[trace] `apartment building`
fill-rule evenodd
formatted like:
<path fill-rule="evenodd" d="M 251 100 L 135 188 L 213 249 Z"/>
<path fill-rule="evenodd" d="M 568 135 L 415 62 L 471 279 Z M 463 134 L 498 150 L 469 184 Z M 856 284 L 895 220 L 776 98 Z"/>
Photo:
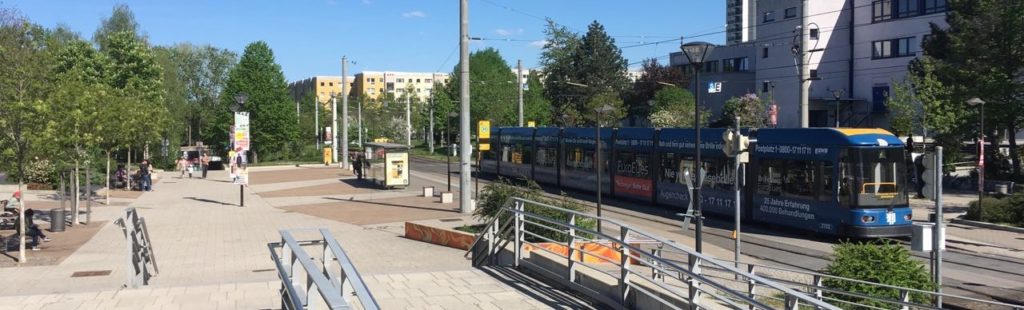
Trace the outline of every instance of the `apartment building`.
<path fill-rule="evenodd" d="M 364 71 L 355 76 L 354 88 L 356 92 L 354 95 L 364 98 L 376 99 L 386 94 L 393 94 L 397 97 L 401 97 L 405 96 L 406 92 L 411 92 L 421 100 L 428 100 L 433 89 L 435 81 L 443 84 L 447 84 L 450 78 L 447 73 L 380 71 Z"/>
<path fill-rule="evenodd" d="M 754 27 L 756 20 L 756 5 L 758 1 L 754 0 L 726 0 L 726 45 L 733 45 L 750 41 L 756 39 L 756 27 Z"/>
<path fill-rule="evenodd" d="M 340 94 L 342 91 L 341 76 L 316 76 L 293 82 L 288 85 L 289 93 L 295 102 L 300 102 L 308 94 L 313 93 L 323 106 L 328 112 L 331 108 L 330 104 L 331 94 Z M 345 79 L 349 84 L 346 89 L 346 93 L 352 94 L 356 77 L 350 76 Z"/>
<path fill-rule="evenodd" d="M 722 82 L 720 97 L 732 97 L 750 89 L 763 98 L 770 98 L 779 107 L 778 127 L 799 127 L 801 123 L 799 89 L 800 85 L 798 57 L 793 51 L 801 42 L 799 25 L 808 25 L 810 58 L 809 125 L 813 127 L 837 126 L 866 127 L 888 127 L 888 114 L 885 102 L 892 82 L 905 80 L 908 64 L 921 54 L 921 44 L 930 33 L 930 23 L 945 27 L 946 0 L 853 0 L 807 1 L 807 12 L 801 12 L 802 0 L 750 0 L 751 6 L 756 8 L 755 39 L 745 43 L 729 40 L 730 44 L 716 48 L 705 65 L 702 80 L 706 82 Z M 746 57 L 745 61 L 733 60 L 732 69 L 745 67 L 750 70 L 737 74 L 725 75 L 724 60 Z M 706 102 L 713 111 L 720 111 L 723 101 L 711 94 Z M 685 57 L 678 52 L 671 55 L 671 65 L 686 65 Z M 731 0 L 727 4 L 727 10 L 737 4 Z M 707 94 L 708 88 L 702 88 L 702 95 Z M 727 12 L 727 16 L 735 16 L 734 12 Z"/>

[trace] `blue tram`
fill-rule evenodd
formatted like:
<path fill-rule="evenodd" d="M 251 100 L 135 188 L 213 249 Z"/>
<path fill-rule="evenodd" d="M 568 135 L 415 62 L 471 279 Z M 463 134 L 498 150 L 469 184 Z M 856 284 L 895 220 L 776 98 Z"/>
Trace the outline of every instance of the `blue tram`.
<path fill-rule="evenodd" d="M 746 169 L 741 215 L 744 219 L 826 234 L 857 237 L 909 236 L 911 231 L 911 211 L 908 204 L 903 143 L 898 138 L 881 129 L 859 129 L 809 128 L 805 129 L 760 129 L 750 133 L 757 139 L 750 147 L 750 161 Z M 596 179 L 595 167 L 602 170 L 602 192 L 607 195 L 677 208 L 689 205 L 690 193 L 683 178 L 684 171 L 694 171 L 693 156 L 695 137 L 693 129 L 675 128 L 601 128 L 602 164 L 594 161 L 596 130 L 592 128 L 497 128 L 492 130 L 494 147 L 484 155 L 481 167 L 484 172 L 514 178 L 531 179 L 541 183 L 594 192 Z M 705 213 L 731 216 L 735 214 L 733 161 L 722 152 L 722 128 L 702 129 L 702 164 L 706 174 L 702 188 L 702 207 Z"/>

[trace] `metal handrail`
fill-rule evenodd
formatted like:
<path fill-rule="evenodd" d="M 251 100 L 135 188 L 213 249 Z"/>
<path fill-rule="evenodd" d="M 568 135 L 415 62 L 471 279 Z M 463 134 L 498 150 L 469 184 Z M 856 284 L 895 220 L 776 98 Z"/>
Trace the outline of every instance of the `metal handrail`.
<path fill-rule="evenodd" d="M 494 215 L 494 219 L 474 238 L 474 242 L 469 246 L 469 250 L 465 253 L 463 257 L 468 259 L 468 256 L 472 253 L 472 249 L 474 249 L 481 240 L 483 240 L 486 233 L 492 229 L 494 225 L 498 223 L 497 219 L 500 219 L 502 214 L 504 214 L 506 209 L 510 203 L 511 199 L 506 199 L 501 209 L 499 209 L 498 213 Z"/>
<path fill-rule="evenodd" d="M 653 256 L 647 258 L 656 262 L 670 267 L 684 273 L 688 276 L 699 281 L 701 283 L 705 283 L 720 290 L 728 293 L 734 297 L 740 299 L 764 309 L 771 308 L 748 296 L 736 292 L 716 282 L 712 281 L 699 273 L 695 273 L 684 267 L 678 265 L 673 262 Z M 603 233 L 581 227 L 571 226 L 567 224 L 555 221 L 519 210 L 512 210 L 511 212 L 538 219 L 547 221 L 553 224 L 565 227 L 572 227 L 579 231 L 596 235 L 601 236 L 613 241 L 613 243 L 618 243 L 624 248 L 644 254 L 644 256 L 650 256 L 642 249 L 638 248 Z M 707 292 L 715 298 L 725 301 L 723 297 Z M 708 291 L 699 288 L 703 293 Z M 556 207 L 551 206 L 554 208 L 564 210 Z M 685 282 L 685 279 L 678 279 Z"/>
<path fill-rule="evenodd" d="M 869 285 L 884 288 L 905 291 L 909 293 L 917 293 L 935 296 L 949 297 L 955 299 L 963 300 L 1013 308 L 1016 309 L 1024 309 L 1024 305 L 1006 303 L 997 301 L 985 300 L 966 296 L 962 296 L 950 294 L 892 285 L 836 276 L 813 271 L 794 269 L 740 261 L 739 263 L 743 265 L 758 267 L 764 269 L 774 270 L 794 273 L 805 276 L 827 278 L 837 280 Z M 812 289 L 832 291 L 834 293 L 848 295 L 855 293 L 839 291 L 834 291 L 834 289 L 814 284 L 797 282 L 790 280 L 775 278 L 765 275 L 777 281 Z M 856 296 L 859 297 L 866 297 L 877 301 L 890 302 L 902 305 L 909 305 L 904 302 L 890 299 L 881 299 L 871 296 Z M 734 261 L 717 259 L 721 263 L 726 263 L 730 264 Z M 675 251 L 663 251 L 671 253 L 684 254 L 686 252 Z M 912 306 L 923 306 L 927 307 L 930 305 L 910 304 Z"/>
<path fill-rule="evenodd" d="M 793 296 L 802 302 L 821 308 L 838 310 L 840 308 L 794 290 L 770 280 L 748 272 L 739 270 L 731 266 L 723 264 L 701 253 L 684 248 L 674 242 L 670 242 L 664 239 L 616 220 L 599 217 L 581 212 L 557 207 L 548 204 L 515 197 L 514 201 L 522 203 L 528 203 L 563 212 L 608 223 L 612 223 L 623 228 L 627 228 L 629 232 L 641 235 L 686 253 L 701 260 L 709 262 L 723 269 L 742 276 L 752 281 L 761 283 L 765 286 L 775 289 L 789 296 Z M 675 263 L 647 253 L 643 249 L 630 245 L 624 241 L 599 232 L 558 222 L 551 222 L 557 225 L 605 237 L 610 240 L 618 241 L 623 247 L 641 253 L 648 258 L 659 263 L 672 265 L 676 267 Z M 707 281 L 698 275 L 690 275 L 702 280 L 706 283 L 733 294 L 742 299 L 751 299 L 747 296 L 733 291 L 715 282 Z M 512 209 L 510 211 L 529 216 L 526 212 Z M 530 216 L 539 219 L 550 220 L 542 217 Z M 678 268 L 690 272 L 685 268 Z M 506 205 L 505 209 L 509 210 Z"/>
<path fill-rule="evenodd" d="M 290 302 L 286 305 L 296 309 L 305 309 L 310 306 L 310 295 L 316 296 L 329 309 L 348 309 L 352 308 L 343 294 L 345 283 L 350 284 L 363 309 L 378 310 L 379 306 L 345 252 L 327 229 L 316 229 L 321 235 L 321 239 L 300 241 L 295 238 L 289 230 L 280 230 L 281 242 L 277 243 L 267 243 L 282 283 L 282 291 L 288 295 Z M 302 246 L 311 244 L 323 244 L 325 253 L 321 266 L 317 266 Z M 306 276 L 302 283 L 304 287 L 295 287 L 300 283 L 295 283 L 294 265 L 295 261 L 299 263 Z M 332 280 L 335 276 L 330 273 L 326 266 L 336 260 L 340 264 L 341 274 L 337 275 L 337 281 Z M 287 250 L 291 257 L 282 257 L 276 252 L 279 248 L 283 250 Z M 328 249 L 333 258 L 328 258 Z M 284 258 L 289 260 L 287 267 Z M 315 291 L 311 290 L 315 285 Z"/>

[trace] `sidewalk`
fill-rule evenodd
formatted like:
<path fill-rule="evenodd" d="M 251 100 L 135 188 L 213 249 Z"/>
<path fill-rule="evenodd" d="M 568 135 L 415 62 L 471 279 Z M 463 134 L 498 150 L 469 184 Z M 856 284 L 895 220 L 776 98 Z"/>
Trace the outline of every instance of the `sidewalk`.
<path fill-rule="evenodd" d="M 95 236 L 63 262 L 56 266 L 0 268 L 0 277 L 13 284 L 0 287 L 0 306 L 21 309 L 47 308 L 58 309 L 198 309 L 279 308 L 277 293 L 280 284 L 265 244 L 280 240 L 278 229 L 321 227 L 328 228 L 341 244 L 381 304 L 400 308 L 491 309 L 501 306 L 520 309 L 549 308 L 522 292 L 471 267 L 463 251 L 402 238 L 403 209 L 420 206 L 439 210 L 422 210 L 436 216 L 462 218 L 467 216 L 445 210 L 428 201 L 418 201 L 411 197 L 379 202 L 400 205 L 387 207 L 392 214 L 383 218 L 365 210 L 374 207 L 372 203 L 336 201 L 335 221 L 275 207 L 259 196 L 255 185 L 245 191 L 245 207 L 237 207 L 239 186 L 228 183 L 225 171 L 210 171 L 210 179 L 166 178 L 131 204 L 147 222 L 160 274 L 152 278 L 148 287 L 137 289 L 121 289 L 126 277 L 124 241 L 118 227 L 110 222 L 122 215 L 122 207 L 94 208 L 94 219 L 107 221 Z M 253 183 L 267 185 L 298 181 L 291 170 L 308 168 L 260 170 Z M 350 178 L 330 171 L 312 171 L 306 175 L 311 179 Z M 106 276 L 70 277 L 78 271 L 110 271 Z M 271 171 L 283 171 L 285 175 L 277 179 Z M 304 199 L 323 199 L 305 195 Z M 409 213 L 414 219 L 424 217 Z"/>

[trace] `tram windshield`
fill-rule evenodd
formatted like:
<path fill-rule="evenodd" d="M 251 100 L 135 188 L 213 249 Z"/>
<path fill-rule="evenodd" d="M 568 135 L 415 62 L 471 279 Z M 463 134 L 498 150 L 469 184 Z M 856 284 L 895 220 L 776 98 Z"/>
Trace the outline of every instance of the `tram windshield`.
<path fill-rule="evenodd" d="M 895 148 L 878 148 L 850 149 L 854 163 L 846 167 L 851 171 L 843 171 L 853 176 L 856 182 L 853 188 L 856 192 L 856 206 L 863 207 L 884 207 L 896 205 L 904 205 L 909 202 L 905 192 L 906 187 L 906 165 L 903 148 L 897 147 Z"/>

